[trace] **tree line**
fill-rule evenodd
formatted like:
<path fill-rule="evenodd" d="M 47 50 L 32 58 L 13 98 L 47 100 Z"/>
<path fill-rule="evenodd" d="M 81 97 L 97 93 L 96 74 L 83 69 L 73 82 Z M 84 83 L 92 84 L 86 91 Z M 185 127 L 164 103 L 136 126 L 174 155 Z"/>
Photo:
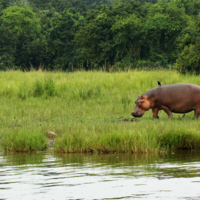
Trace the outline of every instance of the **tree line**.
<path fill-rule="evenodd" d="M 190 72 L 200 74 L 200 0 L 144 0 L 138 1 L 132 0 L 128 1 L 112 0 L 9 0 L 0 0 L 0 70 L 13 69 L 31 70 L 30 68 L 38 69 L 40 66 L 47 70 L 99 69 L 122 68 L 128 67 L 133 68 L 147 67 L 152 68 L 159 66 L 167 67 L 173 64 L 179 72 L 184 73 Z"/>

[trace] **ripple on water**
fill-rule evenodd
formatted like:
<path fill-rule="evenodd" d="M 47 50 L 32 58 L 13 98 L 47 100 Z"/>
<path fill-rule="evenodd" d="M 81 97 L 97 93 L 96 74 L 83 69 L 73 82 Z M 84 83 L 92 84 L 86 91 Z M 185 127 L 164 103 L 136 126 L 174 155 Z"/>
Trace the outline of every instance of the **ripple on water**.
<path fill-rule="evenodd" d="M 127 155 L 121 154 L 117 155 L 100 155 L 72 154 L 68 155 L 64 154 L 53 155 L 45 153 L 37 154 L 1 154 L 0 159 L 1 163 L 0 168 L 0 198 L 3 199 L 55 199 L 142 199 L 200 199 L 200 193 L 199 187 L 200 177 L 200 155 L 198 152 L 194 153 L 174 154 L 158 155 Z"/>

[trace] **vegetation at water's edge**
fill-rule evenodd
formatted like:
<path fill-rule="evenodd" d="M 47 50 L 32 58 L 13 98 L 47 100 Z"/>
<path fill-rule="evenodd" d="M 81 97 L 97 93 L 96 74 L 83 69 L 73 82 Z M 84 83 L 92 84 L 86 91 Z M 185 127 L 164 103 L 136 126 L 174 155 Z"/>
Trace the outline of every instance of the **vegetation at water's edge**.
<path fill-rule="evenodd" d="M 152 88 L 157 87 L 157 80 L 161 81 L 162 85 L 183 82 L 188 82 L 200 85 L 200 77 L 195 75 L 181 75 L 173 71 L 159 70 L 161 71 L 133 71 L 109 73 L 100 71 L 96 72 L 89 71 L 89 72 L 80 71 L 71 73 L 33 71 L 29 72 L 11 71 L 0 73 L 1 86 L 0 91 L 0 148 L 4 151 L 39 151 L 47 149 L 50 140 L 53 144 L 53 150 L 56 152 L 96 152 L 100 153 L 117 152 L 154 152 L 178 149 L 200 149 L 200 125 L 199 120 L 192 120 L 193 112 L 186 114 L 185 119 L 179 114 L 174 114 L 174 119 L 170 120 L 164 111 L 159 112 L 160 120 L 152 120 L 152 111 L 146 112 L 144 116 L 132 122 L 131 112 L 134 108 L 134 103 L 138 96 Z M 47 130 L 53 131 L 58 135 L 53 138 L 47 132 Z"/>
<path fill-rule="evenodd" d="M 172 0 L 168 1 L 146 0 L 126 0 L 41 0 L 0 0 L 0 70 L 17 69 L 28 71 L 33 68 L 38 70 L 38 67 L 48 70 L 72 71 L 75 69 L 87 69 L 85 70 L 102 69 L 111 70 L 129 68 L 141 68 L 146 67 L 153 68 L 161 66 L 168 68 L 169 65 L 175 64 L 177 70 L 184 74 L 188 72 L 199 74 L 200 52 L 199 48 L 200 34 L 200 0 Z"/>
<path fill-rule="evenodd" d="M 15 131 L 11 132 L 9 131 L 3 136 L 2 147 L 5 151 L 27 152 L 34 151 L 39 151 L 43 150 L 47 148 L 47 144 L 45 136 L 40 132 L 34 132 L 34 130 L 28 131 L 30 130 L 18 130 L 20 131 Z"/>

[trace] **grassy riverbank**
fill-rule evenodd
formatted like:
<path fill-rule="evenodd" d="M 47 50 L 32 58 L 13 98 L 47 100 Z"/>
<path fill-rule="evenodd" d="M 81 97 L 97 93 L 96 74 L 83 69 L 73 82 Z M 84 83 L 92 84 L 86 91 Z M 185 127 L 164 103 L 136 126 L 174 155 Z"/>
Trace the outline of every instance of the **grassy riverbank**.
<path fill-rule="evenodd" d="M 157 79 L 163 84 L 171 84 L 179 82 L 186 82 L 200 85 L 200 77 L 191 75 L 182 76 L 176 72 L 160 70 L 161 71 L 135 71 L 110 73 L 104 72 L 76 72 L 72 73 L 56 72 L 22 72 L 18 71 L 0 72 L 0 86 L 0 146 L 2 150 L 11 151 L 40 151 L 48 148 L 48 140 L 54 140 L 53 148 L 55 152 L 154 152 L 172 149 L 181 149 L 185 148 L 194 149 L 200 149 L 200 120 L 192 120 L 193 112 L 190 113 L 183 119 L 181 114 L 175 114 L 173 120 L 168 119 L 167 115 L 162 110 L 159 114 L 160 120 L 152 120 L 152 111 L 146 112 L 144 116 L 132 122 L 131 112 L 135 106 L 134 102 L 137 98 L 137 96 L 152 88 L 157 86 Z M 55 138 L 50 138 L 46 130 L 54 131 L 57 135 Z"/>

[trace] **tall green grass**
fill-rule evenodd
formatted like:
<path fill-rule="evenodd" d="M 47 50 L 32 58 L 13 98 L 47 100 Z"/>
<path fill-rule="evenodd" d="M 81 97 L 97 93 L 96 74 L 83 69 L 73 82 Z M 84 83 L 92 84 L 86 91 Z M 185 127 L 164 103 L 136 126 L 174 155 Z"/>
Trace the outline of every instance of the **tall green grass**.
<path fill-rule="evenodd" d="M 63 134 L 63 136 L 57 139 L 54 147 L 56 152 L 93 152 L 112 153 L 116 152 L 121 153 L 130 153 L 155 152 L 172 150 L 183 149 L 199 149 L 200 145 L 200 135 L 196 128 L 191 130 L 183 124 L 191 125 L 185 120 L 178 124 L 177 120 L 171 121 L 169 118 L 169 122 L 165 121 L 165 125 L 160 124 L 159 122 L 155 125 L 154 123 L 144 119 L 144 122 L 141 121 L 128 125 L 129 124 L 117 125 L 117 121 L 109 127 L 99 128 L 105 130 L 97 131 L 96 133 L 95 129 L 86 131 L 88 134 L 78 133 L 75 127 L 75 133 L 69 134 Z"/>
<path fill-rule="evenodd" d="M 7 151 L 26 152 L 37 151 L 41 151 L 47 148 L 47 143 L 45 137 L 42 133 L 37 132 L 33 133 L 30 133 L 27 129 L 26 131 L 22 130 L 19 131 L 14 133 L 15 132 L 8 132 L 7 135 L 6 133 L 2 139 L 2 146 L 3 150 Z"/>
<path fill-rule="evenodd" d="M 162 85 L 183 82 L 193 83 L 200 86 L 200 77 L 193 75 L 181 75 L 174 71 L 168 71 L 164 70 L 156 71 L 136 71 L 131 71 L 110 73 L 101 71 L 82 71 L 66 73 L 64 72 L 50 72 L 34 71 L 28 72 L 14 71 L 0 72 L 0 146 L 2 150 L 11 151 L 39 151 L 47 148 L 47 141 L 50 140 L 54 143 L 53 150 L 56 152 L 97 152 L 101 153 L 118 152 L 152 152 L 165 151 L 175 149 L 200 149 L 200 136 L 199 132 L 200 126 L 199 120 L 192 120 L 193 112 L 187 114 L 184 119 L 178 114 L 174 114 L 174 119 L 170 120 L 162 110 L 159 113 L 160 120 L 152 120 L 152 111 L 146 112 L 144 116 L 136 121 L 131 122 L 131 112 L 134 108 L 134 103 L 138 96 L 147 91 L 157 86 L 157 79 Z M 52 139 L 48 134 L 47 130 L 53 131 L 58 135 Z M 122 120 L 125 118 L 129 120 Z"/>

